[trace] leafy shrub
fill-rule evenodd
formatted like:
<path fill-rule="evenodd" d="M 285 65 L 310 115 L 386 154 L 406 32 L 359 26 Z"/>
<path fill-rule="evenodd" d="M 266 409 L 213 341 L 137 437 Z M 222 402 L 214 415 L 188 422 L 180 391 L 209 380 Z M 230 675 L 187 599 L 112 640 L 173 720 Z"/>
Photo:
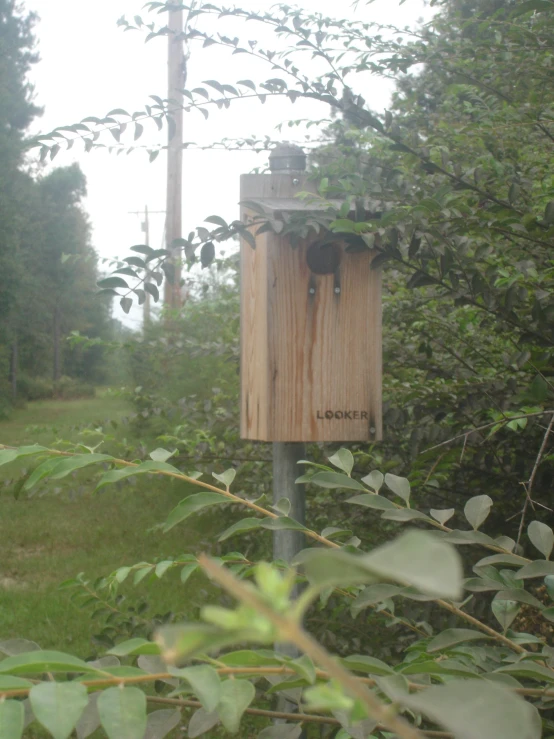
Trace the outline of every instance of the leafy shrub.
<path fill-rule="evenodd" d="M 95 396 L 95 389 L 93 385 L 63 375 L 54 385 L 54 393 L 55 397 L 66 400 L 81 398 L 89 398 Z"/>
<path fill-rule="evenodd" d="M 330 465 L 309 465 L 305 481 L 340 499 L 343 505 L 373 512 L 387 526 L 408 524 L 412 529 L 369 551 L 363 551 L 361 541 L 351 532 L 332 525 L 319 532 L 290 519 L 285 500 L 272 510 L 231 491 L 236 476 L 233 468 L 215 476 L 217 485 L 190 477 L 168 462 L 172 453 L 158 448 L 149 461 L 136 464 L 93 452 L 86 454 L 29 447 L 0 451 L 0 466 L 24 458 L 38 463 L 26 481 L 27 490 L 44 478 L 60 479 L 86 466 L 105 465 L 96 489 L 142 474 L 169 476 L 197 486 L 199 491 L 183 499 L 168 515 L 162 530 L 181 525 L 197 512 L 223 506 L 246 508 L 249 516 L 232 523 L 219 537 L 221 543 L 251 531 L 302 530 L 309 546 L 298 555 L 294 571 L 281 563 L 254 562 L 245 552 L 231 551 L 216 558 L 188 553 L 159 562 L 140 562 L 120 568 L 93 587 L 107 594 L 98 596 L 81 575 L 63 585 L 83 594 L 84 602 L 107 609 L 120 584 L 131 578 L 136 586 L 178 570 L 185 593 L 188 578 L 206 575 L 213 582 L 197 622 L 160 625 L 153 634 L 132 637 L 113 646 L 98 660 L 89 663 L 68 654 L 0 643 L 6 658 L 0 662 L 0 720 L 20 727 L 25 719 L 21 698 L 29 697 L 28 711 L 54 736 L 65 736 L 81 720 L 91 731 L 101 725 L 111 739 L 126 725 L 128 737 L 142 738 L 153 722 L 164 724 L 158 735 L 165 736 L 181 719 L 181 711 L 196 709 L 188 724 L 188 736 L 195 737 L 221 723 L 227 731 L 238 732 L 244 713 L 287 719 L 285 726 L 261 728 L 260 737 L 300 737 L 300 727 L 325 724 L 338 729 L 337 737 L 421 739 L 438 725 L 451 737 L 479 739 L 538 739 L 543 729 L 554 730 L 550 715 L 554 693 L 554 658 L 542 626 L 554 621 L 554 566 L 549 560 L 554 544 L 554 532 L 541 521 L 531 521 L 520 543 L 506 536 L 494 538 L 481 531 L 494 503 L 486 494 L 472 497 L 461 512 L 451 509 L 418 510 L 413 505 L 409 480 L 374 470 L 360 481 L 352 477 L 355 457 L 343 448 L 329 459 Z M 363 651 L 330 653 L 303 626 L 316 614 L 338 613 L 344 630 L 351 624 L 369 634 L 377 620 L 404 631 L 404 648 L 384 660 Z M 437 630 L 429 620 L 413 616 L 413 603 L 450 615 L 455 622 Z M 274 694 L 285 696 L 294 706 L 286 715 L 265 708 Z M 296 655 L 275 650 L 273 644 L 287 642 L 297 647 Z M 49 672 L 55 679 L 31 682 L 26 677 Z M 216 591 L 214 583 L 239 603 L 235 608 Z M 169 702 L 170 709 L 147 713 L 147 706 Z M 250 708 L 258 695 L 264 708 Z M 453 518 L 460 529 L 447 525 Z M 155 696 L 147 688 L 156 683 Z"/>
<path fill-rule="evenodd" d="M 18 394 L 28 401 L 50 399 L 54 397 L 54 386 L 51 380 L 40 377 L 32 377 L 25 373 L 21 373 L 18 378 Z"/>

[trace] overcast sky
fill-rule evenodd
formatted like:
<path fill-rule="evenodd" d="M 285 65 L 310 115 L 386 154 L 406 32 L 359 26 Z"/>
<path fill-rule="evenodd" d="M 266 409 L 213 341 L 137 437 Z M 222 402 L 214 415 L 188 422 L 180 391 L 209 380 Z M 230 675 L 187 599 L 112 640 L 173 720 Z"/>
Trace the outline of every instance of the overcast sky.
<path fill-rule="evenodd" d="M 144 33 L 122 31 L 115 23 L 124 14 L 131 22 L 134 15 L 155 19 L 141 9 L 145 0 L 97 0 L 87 3 L 82 0 L 24 0 L 25 7 L 40 15 L 35 31 L 41 60 L 33 69 L 30 77 L 36 89 L 36 102 L 45 108 L 44 115 L 35 123 L 33 131 L 50 131 L 56 126 L 72 124 L 91 114 L 101 117 L 114 108 L 141 110 L 151 94 L 166 98 L 166 38 L 159 38 L 144 44 Z M 87 177 L 88 193 L 85 206 L 91 220 L 93 244 L 102 259 L 128 255 L 131 244 L 142 243 L 141 217 L 128 213 L 149 207 L 152 212 L 165 210 L 165 155 L 150 164 L 144 151 L 120 156 L 97 150 L 87 154 L 78 143 L 68 152 L 60 151 L 54 162 L 58 167 L 78 162 Z M 231 221 L 238 215 L 239 175 L 267 162 L 267 154 L 239 152 L 184 151 L 183 220 L 185 235 L 214 212 Z M 298 101 L 293 105 L 280 99 L 266 103 L 237 101 L 226 111 L 211 111 L 208 121 L 195 111 L 185 116 L 185 140 L 206 144 L 226 138 L 249 136 L 298 139 L 299 133 L 294 129 L 279 135 L 274 126 L 291 118 L 327 118 L 329 109 L 313 101 Z M 232 85 L 244 77 L 261 81 L 271 76 L 270 68 L 262 63 L 257 67 L 247 55 L 231 56 L 228 52 L 212 46 L 205 50 L 193 45 L 189 68 L 188 89 L 209 78 Z M 401 6 L 397 0 L 379 0 L 367 6 L 362 0 L 355 10 L 348 1 L 302 0 L 300 7 L 332 16 L 356 18 L 399 26 L 414 25 L 421 16 L 430 17 L 423 0 L 408 0 Z M 385 109 L 393 87 L 382 79 L 365 76 L 363 93 L 373 110 Z M 252 23 L 228 23 L 217 30 L 246 40 L 254 38 L 264 40 L 263 29 Z M 151 245 L 162 248 L 164 215 L 151 215 Z M 251 10 L 270 10 L 274 0 L 247 0 L 238 6 Z M 125 322 L 139 326 L 140 313 L 134 310 Z M 152 135 L 144 140 L 164 143 L 164 134 Z M 265 48 L 275 48 L 277 44 L 268 33 Z M 113 315 L 123 319 L 123 311 L 116 304 Z"/>

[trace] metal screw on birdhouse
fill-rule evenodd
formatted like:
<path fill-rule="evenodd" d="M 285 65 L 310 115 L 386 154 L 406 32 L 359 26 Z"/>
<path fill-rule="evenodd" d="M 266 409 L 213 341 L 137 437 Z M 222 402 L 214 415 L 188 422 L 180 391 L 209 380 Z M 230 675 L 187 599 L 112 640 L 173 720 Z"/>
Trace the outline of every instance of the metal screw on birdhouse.
<path fill-rule="evenodd" d="M 340 287 L 335 287 L 334 290 L 335 294 L 340 294 L 341 290 Z"/>
<path fill-rule="evenodd" d="M 294 144 L 284 143 L 276 146 L 271 152 L 269 156 L 269 167 L 271 172 L 303 172 L 306 168 L 306 155 L 301 147 Z"/>
<path fill-rule="evenodd" d="M 316 291 L 314 287 L 310 287 L 312 288 L 309 288 L 309 293 L 313 295 Z"/>

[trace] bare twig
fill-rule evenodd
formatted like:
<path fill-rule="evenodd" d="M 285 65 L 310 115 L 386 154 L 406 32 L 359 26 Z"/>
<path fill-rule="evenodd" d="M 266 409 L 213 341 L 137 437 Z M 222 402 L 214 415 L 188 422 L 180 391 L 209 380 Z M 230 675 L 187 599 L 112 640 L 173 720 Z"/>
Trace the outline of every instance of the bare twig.
<path fill-rule="evenodd" d="M 526 497 L 521 516 L 517 539 L 517 545 L 519 545 L 522 535 L 527 511 L 529 504 L 533 504 L 531 497 L 533 486 L 537 472 L 542 460 L 548 441 L 548 439 L 554 425 L 554 412 L 550 412 L 552 413 L 549 423 L 547 427 L 529 479 L 526 483 L 523 483 L 526 493 Z"/>
<path fill-rule="evenodd" d="M 247 587 L 231 573 L 203 554 L 198 561 L 208 575 L 239 601 L 254 608 L 272 622 L 279 632 L 279 639 L 295 644 L 302 652 L 310 657 L 335 679 L 353 696 L 359 699 L 366 707 L 370 716 L 384 725 L 401 739 L 423 739 L 424 734 L 392 711 L 390 707 L 383 703 L 338 662 L 291 618 L 276 612 L 269 606 L 251 589 Z"/>
<path fill-rule="evenodd" d="M 304 722 L 326 724 L 337 726 L 341 725 L 337 719 L 331 717 L 314 714 L 281 712 L 262 709 L 248 708 L 245 713 L 252 715 L 298 722 Z M 153 703 L 186 707 L 197 708 L 201 708 L 201 703 L 197 701 L 181 699 L 166 698 L 154 696 L 147 696 L 147 701 Z M 453 739 L 453 734 L 446 732 L 432 730 L 428 731 L 422 730 L 423 737 L 429 737 L 432 739 Z M 385 728 L 383 725 L 376 725 L 375 730 L 381 730 Z"/>
<path fill-rule="evenodd" d="M 487 429 L 499 424 L 501 425 L 511 421 L 541 416 L 550 414 L 554 414 L 554 410 L 550 409 L 548 410 L 515 416 L 507 416 L 505 419 L 497 420 L 464 432 L 458 435 L 422 451 L 420 454 L 423 454 L 441 447 L 463 438 L 466 438 L 470 435 Z"/>

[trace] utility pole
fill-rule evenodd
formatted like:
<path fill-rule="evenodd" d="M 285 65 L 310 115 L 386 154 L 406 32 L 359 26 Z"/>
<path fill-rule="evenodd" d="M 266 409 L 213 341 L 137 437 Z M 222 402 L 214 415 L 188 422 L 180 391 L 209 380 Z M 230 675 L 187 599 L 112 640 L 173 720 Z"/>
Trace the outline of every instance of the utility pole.
<path fill-rule="evenodd" d="M 172 242 L 182 236 L 182 154 L 183 132 L 183 91 L 186 75 L 186 60 L 183 44 L 183 8 L 177 5 L 169 9 L 168 60 L 168 111 L 175 125 L 169 126 L 167 156 L 166 244 L 171 253 L 169 260 L 174 265 L 174 274 L 173 285 L 166 278 L 164 289 L 164 303 L 167 310 L 178 310 L 181 306 L 180 284 L 181 280 L 180 250 L 171 247 Z"/>
<path fill-rule="evenodd" d="M 150 299 L 151 297 L 149 293 L 145 291 L 145 300 L 143 306 L 143 330 L 145 332 L 150 323 L 151 312 L 150 307 Z M 148 206 L 145 204 L 144 216 L 144 220 L 142 224 L 142 229 L 144 233 L 144 239 L 145 245 L 150 246 L 149 218 L 148 213 Z M 147 269 L 146 276 L 146 280 L 148 280 L 150 272 Z"/>
<path fill-rule="evenodd" d="M 144 219 L 141 224 L 141 229 L 144 234 L 144 244 L 150 247 L 150 238 L 149 215 L 148 205 L 145 204 L 144 211 L 129 211 L 130 214 L 139 215 L 143 215 Z M 151 297 L 149 293 L 145 291 L 145 299 L 143 305 L 143 331 L 147 328 L 150 323 L 151 313 Z M 151 273 L 147 268 L 145 277 L 145 281 L 148 281 Z M 161 214 L 165 214 L 165 211 L 152 211 L 149 213 Z"/>

